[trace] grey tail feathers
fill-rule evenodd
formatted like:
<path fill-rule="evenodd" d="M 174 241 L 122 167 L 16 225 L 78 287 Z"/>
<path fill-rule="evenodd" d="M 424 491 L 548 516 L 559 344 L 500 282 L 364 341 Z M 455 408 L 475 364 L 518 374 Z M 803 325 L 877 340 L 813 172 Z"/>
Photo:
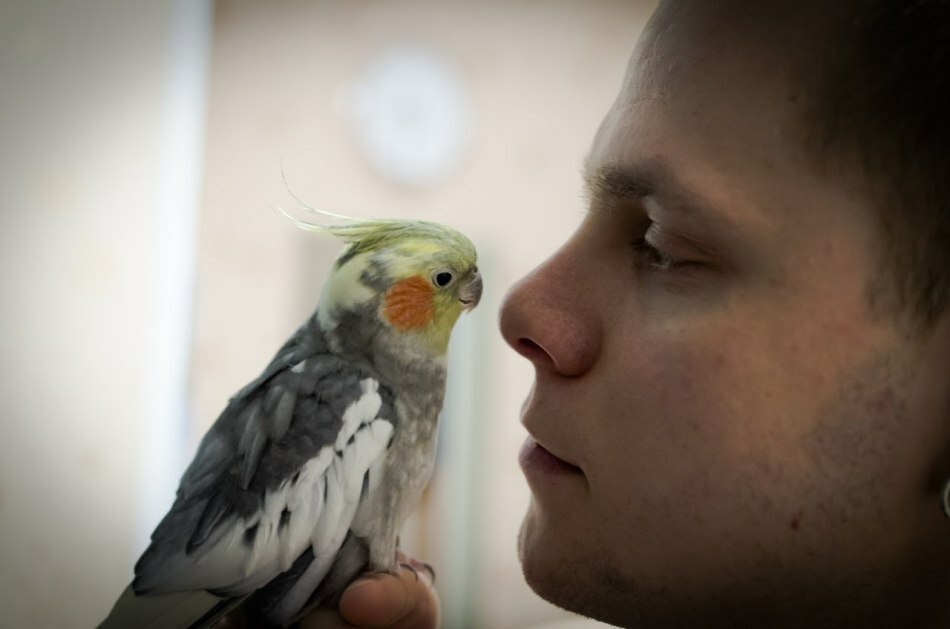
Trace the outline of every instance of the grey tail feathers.
<path fill-rule="evenodd" d="M 317 588 L 306 605 L 299 612 L 294 619 L 298 620 L 319 606 L 337 607 L 343 592 L 360 574 L 366 570 L 368 562 L 368 549 L 364 540 L 349 532 L 337 554 L 336 559 L 331 569 Z"/>
<path fill-rule="evenodd" d="M 308 549 L 288 572 L 279 576 L 253 595 L 229 598 L 218 596 L 205 591 L 194 591 L 157 595 L 135 595 L 131 585 L 124 590 L 107 618 L 99 625 L 98 629 L 199 629 L 212 626 L 230 613 L 246 603 L 242 611 L 265 626 L 271 626 L 266 617 L 267 613 L 313 560 L 313 555 Z M 337 555 L 335 562 L 307 603 L 294 618 L 295 622 L 318 606 L 336 607 L 343 590 L 367 568 L 368 550 L 363 540 L 349 533 Z"/>
<path fill-rule="evenodd" d="M 336 556 L 333 565 L 304 605 L 289 621 L 291 627 L 303 617 L 318 607 L 337 608 L 342 592 L 367 568 L 368 550 L 365 541 L 349 532 Z M 291 568 L 251 595 L 246 607 L 250 609 L 249 616 L 263 626 L 265 626 L 274 609 L 309 567 L 315 556 L 309 547 L 295 562 Z"/>
<path fill-rule="evenodd" d="M 243 602 L 244 597 L 226 599 L 201 591 L 196 591 L 150 596 L 138 596 L 129 585 L 119 598 L 106 619 L 99 625 L 99 629 L 197 629 L 211 626 Z"/>

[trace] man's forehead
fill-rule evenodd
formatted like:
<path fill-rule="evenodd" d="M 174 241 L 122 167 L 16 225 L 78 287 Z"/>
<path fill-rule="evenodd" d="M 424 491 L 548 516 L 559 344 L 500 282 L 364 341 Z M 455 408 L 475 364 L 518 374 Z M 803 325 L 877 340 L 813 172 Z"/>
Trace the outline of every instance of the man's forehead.
<path fill-rule="evenodd" d="M 793 68 L 801 52 L 785 50 L 760 28 L 780 19 L 765 12 L 757 16 L 752 8 L 743 13 L 731 2 L 681 0 L 661 4 L 633 54 L 621 92 L 597 134 L 590 156 L 595 166 L 619 163 L 629 166 L 631 162 L 662 157 L 674 170 L 695 159 L 714 159 L 728 168 L 727 160 L 760 160 L 789 162 L 807 159 L 804 139 L 812 96 L 808 93 L 811 82 L 801 80 Z M 786 6 L 780 17 L 795 12 Z M 704 154 L 689 154 L 702 148 Z M 785 153 L 778 161 L 775 153 Z"/>
<path fill-rule="evenodd" d="M 805 142 L 810 104 L 805 85 L 792 82 L 776 62 L 776 51 L 757 53 L 751 48 L 756 40 L 769 47 L 768 32 L 747 32 L 750 23 L 770 24 L 774 16 L 742 14 L 732 25 L 725 22 L 737 12 L 734 2 L 681 2 L 664 2 L 634 54 L 621 93 L 597 133 L 583 171 L 591 201 L 643 199 L 647 195 L 664 200 L 664 206 L 686 210 L 683 214 L 710 216 L 727 223 L 777 222 L 796 198 L 805 203 L 801 189 L 822 189 L 818 182 L 822 177 Z M 822 200 L 810 197 L 806 203 L 820 204 Z M 681 14 L 685 23 L 674 23 Z M 794 8 L 784 7 L 789 15 Z"/>
<path fill-rule="evenodd" d="M 659 5 L 643 33 L 638 49 L 640 71 L 666 81 L 674 81 L 679 77 L 693 77 L 716 61 L 760 68 L 777 79 L 786 80 L 798 77 L 801 72 L 813 70 L 809 65 L 816 42 L 828 36 L 848 2 L 769 0 L 750 2 L 746 0 L 663 0 Z"/>
<path fill-rule="evenodd" d="M 673 26 L 705 31 L 709 36 L 718 36 L 730 33 L 767 34 L 766 40 L 772 39 L 785 33 L 817 28 L 843 14 L 842 10 L 852 3 L 847 0 L 828 2 L 824 0 L 759 0 L 752 2 L 745 0 L 660 0 L 649 25 L 663 29 Z"/>

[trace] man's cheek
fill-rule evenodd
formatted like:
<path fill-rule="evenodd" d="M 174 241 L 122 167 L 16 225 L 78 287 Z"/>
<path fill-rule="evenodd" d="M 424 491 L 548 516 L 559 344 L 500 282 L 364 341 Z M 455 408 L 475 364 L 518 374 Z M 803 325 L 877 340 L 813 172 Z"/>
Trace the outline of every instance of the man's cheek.
<path fill-rule="evenodd" d="M 599 490 L 598 480 L 612 489 L 611 500 L 623 494 L 657 503 L 697 485 L 697 478 L 730 465 L 735 441 L 741 438 L 737 413 L 741 405 L 736 403 L 740 383 L 722 368 L 727 362 L 717 353 L 706 354 L 688 349 L 678 348 L 674 350 L 651 352 L 642 351 L 622 369 L 615 369 L 600 395 L 599 409 L 592 414 L 593 432 L 590 448 L 603 454 L 596 461 L 593 491 Z M 623 482 L 612 482 L 621 477 Z"/>
<path fill-rule="evenodd" d="M 718 474 L 745 473 L 744 467 L 762 459 L 782 457 L 782 449 L 787 447 L 791 453 L 802 429 L 801 414 L 808 414 L 808 405 L 790 398 L 786 388 L 787 368 L 778 357 L 768 357 L 757 351 L 749 336 L 737 331 L 727 331 L 691 336 L 682 334 L 650 352 L 644 347 L 609 387 L 614 392 L 601 415 L 615 423 L 608 432 L 615 437 L 606 447 L 616 449 L 630 449 L 640 454 L 646 473 L 651 465 L 661 466 L 684 482 L 699 469 Z M 723 343 L 721 338 L 729 338 L 733 342 Z"/>
<path fill-rule="evenodd" d="M 676 343 L 668 343 L 652 347 L 642 346 L 632 351 L 623 365 L 614 369 L 603 396 L 606 407 L 602 415 L 618 422 L 623 428 L 638 432 L 642 438 L 653 439 L 680 447 L 695 439 L 708 440 L 730 428 L 730 422 L 748 395 L 749 374 L 743 372 L 740 358 L 718 348 L 706 348 L 702 342 L 685 338 Z"/>

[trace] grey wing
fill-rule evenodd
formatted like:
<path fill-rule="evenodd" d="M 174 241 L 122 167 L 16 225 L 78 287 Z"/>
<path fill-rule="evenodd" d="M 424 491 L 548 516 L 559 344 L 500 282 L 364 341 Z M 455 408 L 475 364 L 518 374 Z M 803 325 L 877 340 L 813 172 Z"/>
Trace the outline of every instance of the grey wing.
<path fill-rule="evenodd" d="M 203 591 L 193 591 L 148 597 L 136 595 L 130 585 L 121 595 L 114 605 L 107 618 L 98 625 L 98 629 L 161 629 L 210 627 L 242 603 L 243 597 L 224 599 Z"/>
<path fill-rule="evenodd" d="M 331 559 L 342 544 L 358 504 L 367 472 L 382 459 L 394 429 L 394 416 L 383 409 L 391 409 L 376 381 L 327 352 L 316 337 L 308 353 L 294 347 L 279 364 L 238 394 L 205 437 L 193 462 L 184 475 L 174 506 L 154 532 L 151 544 L 138 563 L 133 587 L 139 595 L 202 589 L 224 596 L 239 596 L 252 592 L 291 567 L 304 552 Z"/>

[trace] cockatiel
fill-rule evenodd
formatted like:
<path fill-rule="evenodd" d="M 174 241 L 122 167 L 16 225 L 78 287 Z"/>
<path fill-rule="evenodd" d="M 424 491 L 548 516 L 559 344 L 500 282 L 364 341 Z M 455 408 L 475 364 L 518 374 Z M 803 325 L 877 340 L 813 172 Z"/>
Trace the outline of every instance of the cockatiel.
<path fill-rule="evenodd" d="M 299 226 L 340 236 L 347 245 L 331 270 L 314 315 L 287 341 L 261 375 L 236 394 L 202 440 L 195 457 L 183 475 L 173 506 L 152 534 L 151 543 L 135 566 L 135 578 L 100 627 L 206 627 L 240 604 L 260 625 L 286 626 L 318 604 L 335 604 L 343 590 L 363 570 L 396 572 L 397 532 L 420 496 L 432 470 L 438 418 L 444 397 L 447 348 L 451 331 L 461 313 L 475 308 L 483 291 L 473 244 L 461 233 L 433 222 L 351 219 L 339 224 L 321 225 L 297 220 Z"/>

